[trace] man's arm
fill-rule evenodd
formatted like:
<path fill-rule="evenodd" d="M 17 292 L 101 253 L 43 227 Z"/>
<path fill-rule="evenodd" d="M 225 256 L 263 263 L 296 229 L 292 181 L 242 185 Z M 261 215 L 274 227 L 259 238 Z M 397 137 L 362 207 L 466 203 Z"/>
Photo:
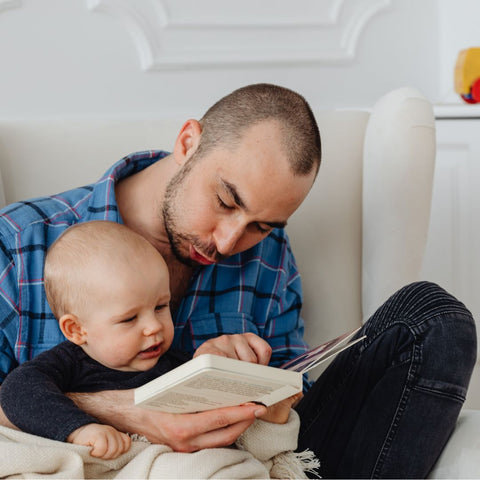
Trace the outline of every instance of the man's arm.
<path fill-rule="evenodd" d="M 102 423 L 111 425 L 121 431 L 143 435 L 151 442 L 169 445 L 173 450 L 181 452 L 193 452 L 201 449 L 227 446 L 233 443 L 253 422 L 255 418 L 266 413 L 266 408 L 259 405 L 244 405 L 191 414 L 177 414 L 165 413 L 134 406 L 134 390 L 101 391 L 93 394 L 76 393 L 68 394 L 80 408 L 96 418 Z"/>

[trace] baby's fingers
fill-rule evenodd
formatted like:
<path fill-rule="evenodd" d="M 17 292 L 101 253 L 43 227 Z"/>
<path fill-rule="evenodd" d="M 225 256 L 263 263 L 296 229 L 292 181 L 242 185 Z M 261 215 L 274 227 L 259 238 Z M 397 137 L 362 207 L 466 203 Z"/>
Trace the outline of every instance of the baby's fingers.
<path fill-rule="evenodd" d="M 127 435 L 117 431 L 110 432 L 102 438 L 97 439 L 90 453 L 92 456 L 105 459 L 114 459 L 129 450 L 131 443 L 131 438 Z"/>

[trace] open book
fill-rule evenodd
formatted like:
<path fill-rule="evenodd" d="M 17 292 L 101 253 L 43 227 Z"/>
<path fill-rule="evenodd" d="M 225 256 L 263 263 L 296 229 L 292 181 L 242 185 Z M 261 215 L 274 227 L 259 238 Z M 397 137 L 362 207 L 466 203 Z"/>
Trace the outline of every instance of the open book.
<path fill-rule="evenodd" d="M 252 363 L 210 354 L 199 355 L 191 360 L 142 386 L 135 389 L 135 405 L 172 413 L 189 413 L 214 409 L 222 407 L 239 405 L 248 402 L 255 402 L 269 406 L 302 391 L 302 375 L 330 358 L 366 337 L 351 339 L 360 328 L 344 334 L 309 351 L 286 363 L 279 368 Z"/>

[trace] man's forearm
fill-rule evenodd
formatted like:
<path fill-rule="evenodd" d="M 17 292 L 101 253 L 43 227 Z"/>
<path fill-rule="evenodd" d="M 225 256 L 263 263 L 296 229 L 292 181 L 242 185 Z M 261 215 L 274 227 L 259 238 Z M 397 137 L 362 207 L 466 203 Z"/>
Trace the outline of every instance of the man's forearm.
<path fill-rule="evenodd" d="M 94 417 L 98 419 L 101 423 L 111 425 L 122 431 L 130 433 L 137 433 L 132 430 L 136 425 L 135 416 L 134 397 L 133 390 L 110 390 L 91 393 L 67 393 L 68 397 L 72 399 L 79 408 Z"/>
<path fill-rule="evenodd" d="M 176 451 L 191 452 L 206 448 L 212 448 L 230 445 L 252 424 L 256 417 L 266 414 L 266 408 L 260 405 L 250 404 L 234 407 L 230 407 L 193 414 L 172 414 L 141 408 L 134 405 L 134 397 L 133 390 L 115 390 L 84 394 L 67 394 L 80 408 L 96 418 L 102 423 L 111 425 L 123 432 L 142 435 L 152 442 L 167 445 Z"/>

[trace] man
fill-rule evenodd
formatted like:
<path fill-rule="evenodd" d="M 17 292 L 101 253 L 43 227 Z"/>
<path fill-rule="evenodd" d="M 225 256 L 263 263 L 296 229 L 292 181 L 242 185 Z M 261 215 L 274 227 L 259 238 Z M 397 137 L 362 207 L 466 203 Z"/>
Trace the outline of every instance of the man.
<path fill-rule="evenodd" d="M 0 373 L 4 376 L 19 363 L 63 340 L 47 305 L 41 280 L 45 248 L 70 224 L 99 218 L 122 222 L 144 236 L 162 253 L 170 270 L 175 333 L 174 346 L 193 351 L 203 344 L 203 350 L 261 363 L 278 364 L 307 349 L 302 334 L 300 281 L 284 226 L 311 189 L 320 164 L 320 138 L 314 117 L 304 98 L 287 89 L 263 84 L 244 87 L 221 99 L 198 121 L 188 119 L 179 133 L 172 153 L 147 152 L 131 155 L 112 168 L 97 184 L 53 197 L 7 207 L 1 220 L 3 250 L 0 305 L 1 339 Z M 368 338 L 338 357 L 334 363 L 308 391 L 297 408 L 301 418 L 299 448 L 312 448 L 322 463 L 321 475 L 331 477 L 419 477 L 427 475 L 448 439 L 464 399 L 476 352 L 474 321 L 465 307 L 434 284 L 423 283 L 406 286 L 384 305 L 363 328 Z M 174 450 L 189 451 L 231 444 L 265 409 L 249 405 L 190 415 L 171 415 L 134 408 L 132 390 L 73 396 L 81 408 L 118 429 L 143 434 L 153 441 L 170 445 Z"/>

